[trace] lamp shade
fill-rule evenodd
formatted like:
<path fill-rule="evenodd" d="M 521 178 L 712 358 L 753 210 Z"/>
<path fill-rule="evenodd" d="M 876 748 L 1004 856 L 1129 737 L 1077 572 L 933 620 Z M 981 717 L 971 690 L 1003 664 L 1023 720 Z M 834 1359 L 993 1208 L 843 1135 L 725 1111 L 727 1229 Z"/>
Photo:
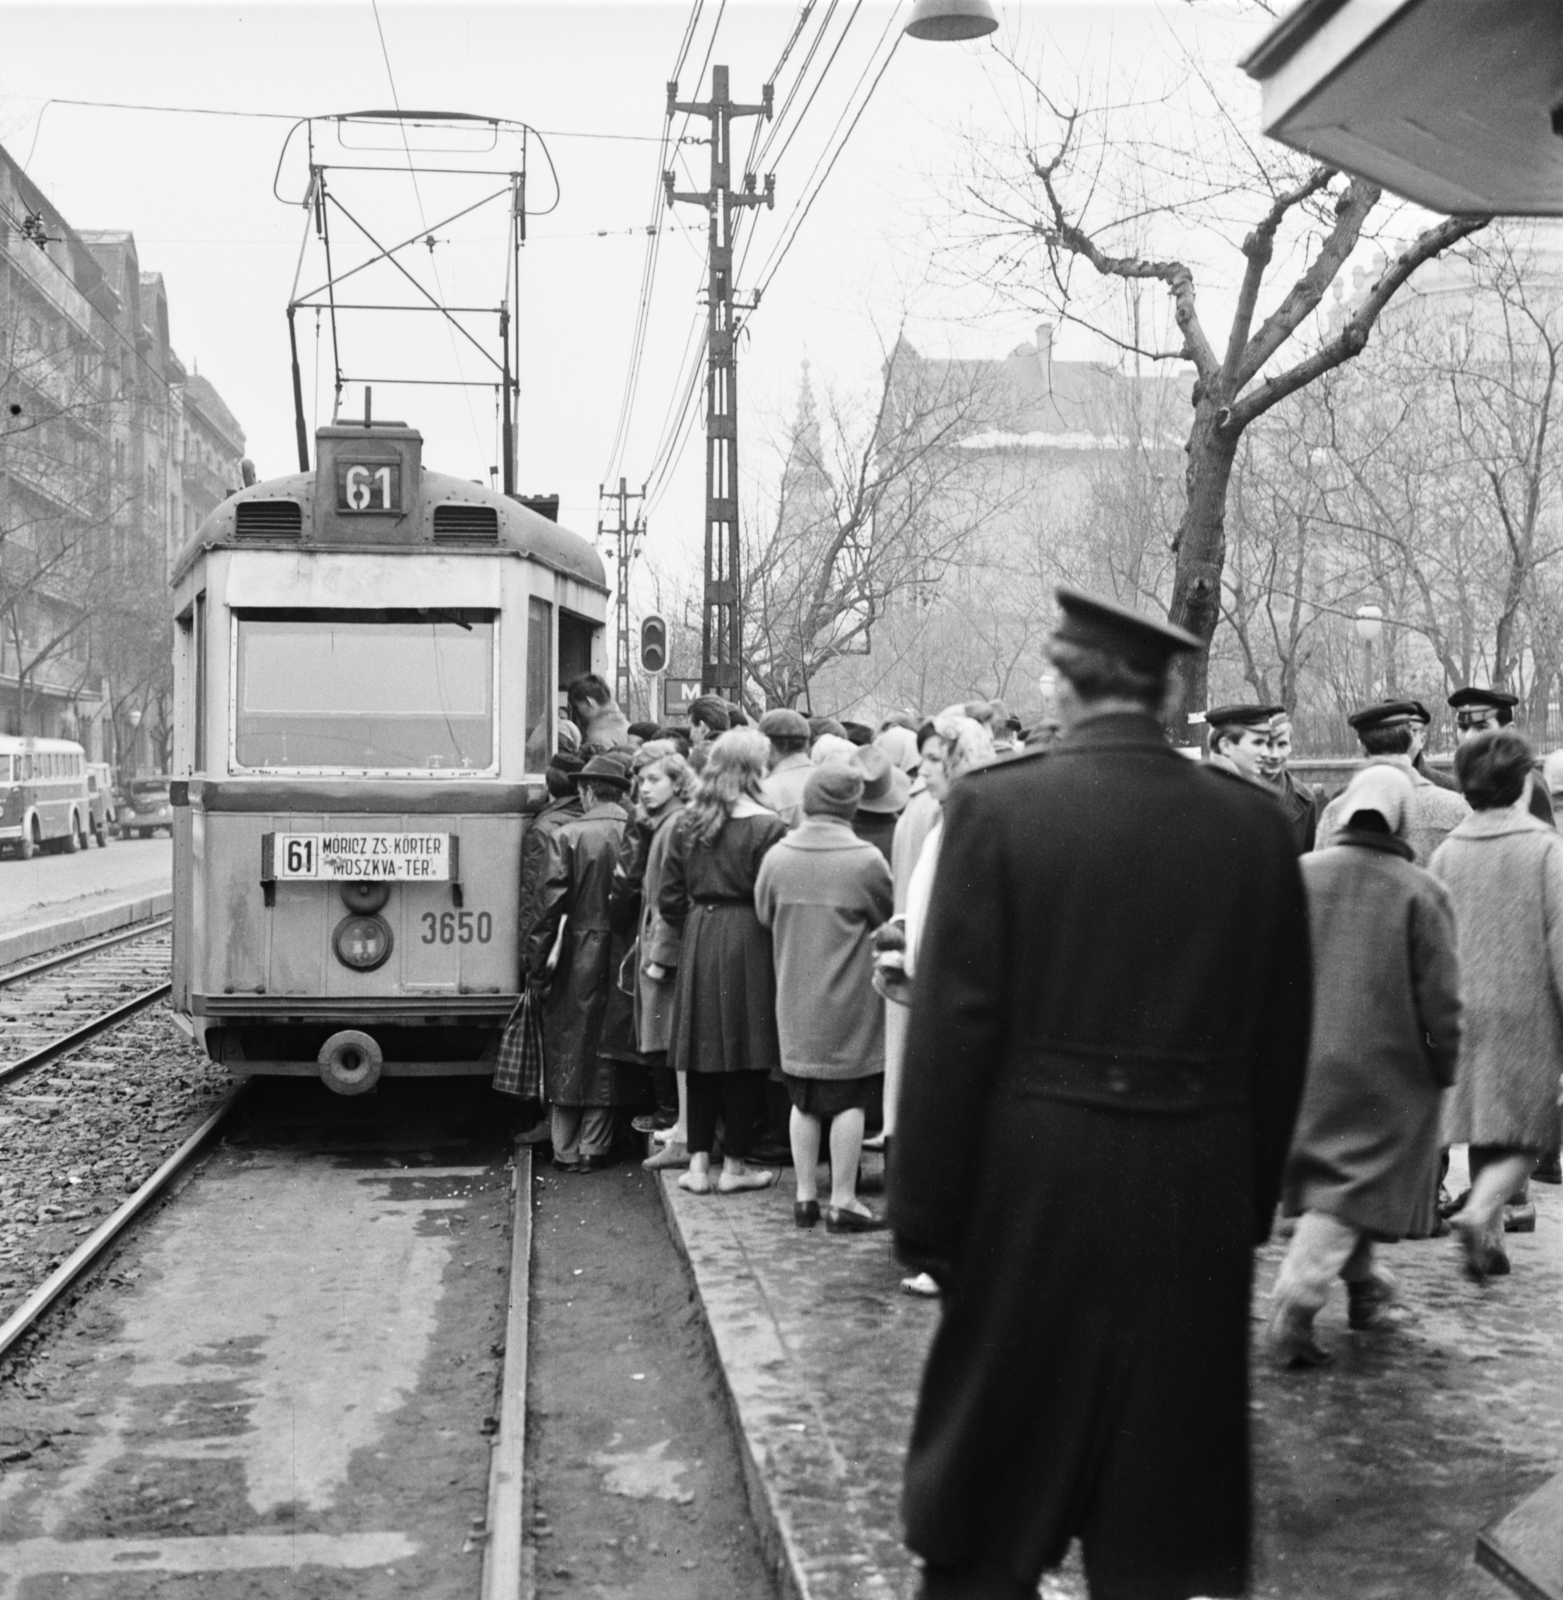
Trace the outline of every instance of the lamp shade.
<path fill-rule="evenodd" d="M 916 0 L 911 16 L 904 29 L 905 33 L 914 38 L 937 41 L 963 41 L 981 37 L 996 30 L 999 22 L 988 0 Z"/>

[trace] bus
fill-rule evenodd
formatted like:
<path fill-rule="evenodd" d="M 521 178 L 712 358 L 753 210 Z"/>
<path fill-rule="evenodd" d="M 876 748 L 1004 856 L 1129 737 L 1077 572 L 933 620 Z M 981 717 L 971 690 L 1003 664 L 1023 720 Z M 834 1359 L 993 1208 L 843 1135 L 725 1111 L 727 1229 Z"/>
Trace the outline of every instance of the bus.
<path fill-rule="evenodd" d="M 8 846 L 25 861 L 44 849 L 74 852 L 85 847 L 89 838 L 91 815 L 86 753 L 80 744 L 65 740 L 0 735 L 0 848 Z"/>

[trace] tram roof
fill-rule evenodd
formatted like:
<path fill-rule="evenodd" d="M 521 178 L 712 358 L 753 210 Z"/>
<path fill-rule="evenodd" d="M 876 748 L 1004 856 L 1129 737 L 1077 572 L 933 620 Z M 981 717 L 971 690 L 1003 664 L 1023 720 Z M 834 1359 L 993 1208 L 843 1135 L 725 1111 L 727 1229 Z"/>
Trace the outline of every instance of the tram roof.
<path fill-rule="evenodd" d="M 176 584 L 205 552 L 219 549 L 328 550 L 391 555 L 426 554 L 436 550 L 464 554 L 510 554 L 529 559 L 561 575 L 607 592 L 604 562 L 590 541 L 509 497 L 464 479 L 422 470 L 418 508 L 410 513 L 421 522 L 421 538 L 388 541 L 318 535 L 314 501 L 318 492 L 318 473 L 303 473 L 266 480 L 232 494 L 208 516 L 179 553 L 170 580 Z M 433 531 L 436 507 L 492 507 L 497 513 L 497 537 L 471 540 L 436 538 Z M 272 534 L 253 530 L 239 531 L 240 506 L 260 502 L 301 507 L 297 531 Z"/>

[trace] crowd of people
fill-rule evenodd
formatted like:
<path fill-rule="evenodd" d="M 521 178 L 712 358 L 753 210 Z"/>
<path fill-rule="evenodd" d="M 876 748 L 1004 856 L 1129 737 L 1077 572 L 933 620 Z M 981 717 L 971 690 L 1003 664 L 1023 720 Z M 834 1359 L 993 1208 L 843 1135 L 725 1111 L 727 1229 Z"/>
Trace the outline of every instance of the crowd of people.
<path fill-rule="evenodd" d="M 1470 686 L 1450 697 L 1458 734 L 1451 771 L 1427 759 L 1428 709 L 1410 698 L 1364 706 L 1352 719 L 1364 760 L 1338 795 L 1295 779 L 1285 707 L 1242 703 L 1208 710 L 1203 750 L 1173 749 L 1159 727 L 1173 657 L 1193 639 L 1104 602 L 1064 591 L 1050 656 L 1059 675 L 1059 720 L 1028 731 L 999 702 L 977 701 L 866 725 L 776 708 L 756 717 L 708 695 L 677 725 L 628 724 L 600 678 L 578 678 L 523 850 L 521 897 L 527 991 L 543 1022 L 542 1113 L 530 1134 L 564 1171 L 590 1172 L 620 1159 L 627 1125 L 651 1137 L 650 1170 L 676 1169 L 691 1195 L 768 1189 L 791 1167 L 795 1224 L 849 1234 L 892 1228 L 908 1292 L 945 1298 L 908 1459 L 906 1512 L 927 1596 L 1020 1594 L 1080 1536 L 1093 1594 L 1239 1594 L 1247 1563 L 1246 1345 L 1253 1248 L 1281 1217 L 1287 1242 L 1264 1339 L 1275 1362 L 1297 1370 L 1328 1362 L 1314 1322 L 1340 1278 L 1354 1336 L 1403 1320 L 1383 1246 L 1452 1231 L 1465 1272 L 1480 1282 L 1511 1271 L 1503 1235 L 1536 1227 L 1531 1181 L 1558 1182 L 1563 1041 L 1562 751 L 1540 762 L 1512 724 L 1513 696 Z M 863 1149 L 884 1149 L 889 1215 L 864 1201 Z M 1470 1182 L 1456 1195 L 1446 1184 L 1451 1148 L 1465 1147 Z M 1139 1439 L 1132 1461 L 1112 1440 Z"/>
<path fill-rule="evenodd" d="M 1025 749 L 1025 732 L 1000 701 L 969 702 L 926 719 L 895 715 L 876 728 L 777 708 L 755 719 L 713 695 L 698 698 L 679 724 L 628 723 L 601 678 L 589 674 L 571 682 L 545 788 L 524 837 L 520 895 L 524 979 L 542 1023 L 542 1076 L 537 1084 L 499 1083 L 512 1091 L 534 1090 L 546 1111 L 526 1138 L 550 1145 L 556 1169 L 596 1172 L 621 1159 L 626 1132 L 652 1135 L 649 1170 L 681 1169 L 680 1186 L 698 1195 L 771 1187 L 792 1166 L 797 1225 L 850 1233 L 883 1230 L 886 1220 L 862 1198 L 862 1149 L 886 1150 L 894 1136 L 897 1070 L 904 1048 L 918 933 L 932 889 L 942 803 L 956 775 Z M 831 1187 L 823 1208 L 817 1190 L 821 1153 L 827 1154 Z M 937 1294 L 932 1279 L 909 1278 L 911 1292 Z"/>

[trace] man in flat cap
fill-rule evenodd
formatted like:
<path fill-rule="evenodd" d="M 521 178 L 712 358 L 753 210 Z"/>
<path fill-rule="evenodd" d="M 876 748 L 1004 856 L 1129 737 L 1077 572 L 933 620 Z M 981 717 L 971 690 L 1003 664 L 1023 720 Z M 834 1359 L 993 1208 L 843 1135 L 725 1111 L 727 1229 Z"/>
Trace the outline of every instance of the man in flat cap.
<path fill-rule="evenodd" d="M 774 708 L 764 713 L 759 720 L 759 730 L 771 744 L 771 763 L 769 773 L 761 788 L 763 803 L 778 814 L 791 830 L 804 820 L 803 791 L 815 767 L 809 755 L 810 727 L 801 714 L 790 708 Z"/>
<path fill-rule="evenodd" d="M 1298 787 L 1287 770 L 1292 744 L 1292 725 L 1284 706 L 1277 704 L 1215 706 L 1206 712 L 1207 753 L 1212 764 L 1225 767 L 1263 786 L 1276 797 L 1291 827 L 1299 856 L 1313 848 L 1320 804 L 1316 794 Z"/>
<path fill-rule="evenodd" d="M 945 1311 L 924 1374 L 905 1472 L 907 1543 L 924 1559 L 923 1600 L 1022 1600 L 1078 1537 L 1096 1600 L 1174 1600 L 1245 1593 L 1250 1539 L 1247 1354 L 1253 1246 L 1267 1237 L 1304 1074 L 1311 1004 L 1309 930 L 1293 839 L 1279 807 L 1256 786 L 1179 757 L 1157 724 L 1173 656 L 1198 644 L 1192 635 L 1073 591 L 1058 591 L 1061 622 L 1049 646 L 1066 734 L 1046 755 L 1021 754 L 958 779 L 947 801 L 938 871 L 920 951 L 889 1191 L 899 1256 L 942 1284 Z"/>
<path fill-rule="evenodd" d="M 1448 698 L 1448 703 L 1456 712 L 1456 743 L 1461 745 L 1481 733 L 1512 724 L 1514 707 L 1518 704 L 1518 697 L 1510 692 L 1466 685 Z M 1532 785 L 1528 807 L 1532 814 L 1549 826 L 1554 826 L 1554 813 L 1547 787 L 1539 776 Z"/>
<path fill-rule="evenodd" d="M 1406 839 L 1413 849 L 1417 866 L 1424 866 L 1451 829 L 1471 813 L 1468 805 L 1459 794 L 1441 788 L 1419 771 L 1414 763 L 1425 742 L 1427 725 L 1425 708 L 1413 700 L 1385 700 L 1357 710 L 1348 719 L 1367 758 L 1401 768 L 1413 782 L 1413 797 L 1407 821 Z M 1327 804 L 1318 822 L 1315 849 L 1327 848 L 1344 825 L 1341 809 L 1341 795 Z"/>

